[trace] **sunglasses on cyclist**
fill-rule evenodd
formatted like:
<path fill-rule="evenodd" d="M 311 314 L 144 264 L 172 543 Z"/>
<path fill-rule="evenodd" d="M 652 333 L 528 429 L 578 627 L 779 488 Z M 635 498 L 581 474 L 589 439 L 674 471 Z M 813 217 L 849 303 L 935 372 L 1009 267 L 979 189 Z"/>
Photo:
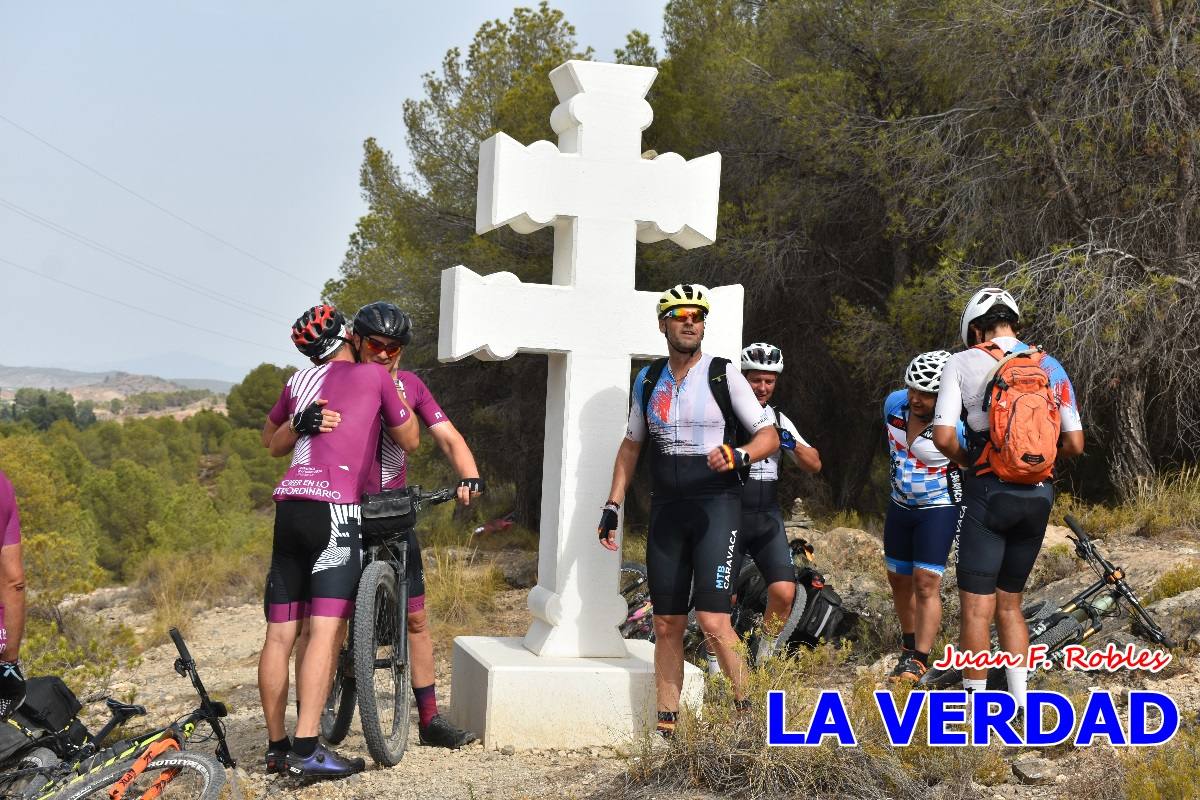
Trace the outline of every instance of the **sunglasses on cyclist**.
<path fill-rule="evenodd" d="M 664 318 L 669 318 L 681 321 L 689 321 L 695 324 L 704 322 L 706 315 L 702 310 L 694 309 L 686 309 L 676 308 L 668 311 L 664 314 Z"/>
<path fill-rule="evenodd" d="M 369 350 L 375 353 L 384 353 L 389 356 L 392 356 L 399 352 L 404 345 L 396 341 L 385 342 L 369 337 L 364 337 L 363 342 Z"/>

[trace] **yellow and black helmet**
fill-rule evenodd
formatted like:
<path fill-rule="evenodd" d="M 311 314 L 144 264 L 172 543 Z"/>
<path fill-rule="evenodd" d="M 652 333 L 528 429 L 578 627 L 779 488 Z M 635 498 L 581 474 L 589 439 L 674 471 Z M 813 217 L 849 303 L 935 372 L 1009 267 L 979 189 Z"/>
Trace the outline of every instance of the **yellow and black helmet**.
<path fill-rule="evenodd" d="M 679 284 L 664 292 L 657 303 L 657 316 L 661 318 L 672 309 L 680 307 L 698 307 L 707 315 L 711 309 L 707 296 L 708 288 L 698 284 Z"/>

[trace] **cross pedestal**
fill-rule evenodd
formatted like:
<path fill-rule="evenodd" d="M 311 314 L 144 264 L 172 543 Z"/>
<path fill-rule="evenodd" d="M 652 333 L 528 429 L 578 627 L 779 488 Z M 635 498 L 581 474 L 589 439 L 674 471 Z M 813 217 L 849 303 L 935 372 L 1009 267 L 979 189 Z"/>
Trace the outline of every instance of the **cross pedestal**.
<path fill-rule="evenodd" d="M 524 147 L 501 132 L 481 144 L 476 231 L 483 233 L 508 224 L 521 234 L 554 225 L 553 284 L 523 284 L 509 272 L 482 277 L 461 266 L 442 272 L 439 356 L 445 362 L 473 354 L 488 360 L 508 359 L 518 352 L 547 354 L 548 372 L 538 583 L 528 598 L 533 621 L 524 639 L 459 638 L 455 643 L 451 715 L 457 723 L 482 734 L 485 747 L 571 747 L 619 743 L 654 725 L 653 645 L 624 641 L 617 632 L 627 608 L 616 588 L 620 557 L 599 547 L 595 531 L 628 415 L 630 359 L 666 355 L 665 340 L 656 323 L 655 304 L 660 293 L 634 290 L 635 243 L 669 239 L 686 248 L 710 244 L 715 237 L 720 161 L 718 153 L 690 161 L 673 154 L 641 159 L 641 131 L 651 123 L 652 112 L 644 97 L 657 72 L 650 68 L 570 61 L 549 74 L 560 102 L 550 117 L 560 145 L 542 141 Z M 742 287 L 713 289 L 704 351 L 737 359 L 741 343 Z M 698 705 L 702 681 L 698 669 L 687 672 L 685 693 Z"/>

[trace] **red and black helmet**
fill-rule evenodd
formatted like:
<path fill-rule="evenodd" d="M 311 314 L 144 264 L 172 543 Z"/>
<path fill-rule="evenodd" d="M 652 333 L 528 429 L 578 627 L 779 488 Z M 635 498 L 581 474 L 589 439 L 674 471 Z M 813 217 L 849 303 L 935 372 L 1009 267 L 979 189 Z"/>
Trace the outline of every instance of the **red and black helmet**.
<path fill-rule="evenodd" d="M 311 359 L 322 361 L 332 355 L 345 341 L 346 319 L 333 305 L 322 304 L 305 311 L 292 326 L 291 338 L 298 350 Z"/>

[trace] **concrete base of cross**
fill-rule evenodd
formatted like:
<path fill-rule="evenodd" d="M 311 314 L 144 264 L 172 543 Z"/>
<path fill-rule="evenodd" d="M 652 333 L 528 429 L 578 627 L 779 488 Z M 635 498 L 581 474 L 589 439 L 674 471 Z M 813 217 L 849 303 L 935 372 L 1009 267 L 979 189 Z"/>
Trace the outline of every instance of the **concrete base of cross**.
<path fill-rule="evenodd" d="M 519 749 L 572 748 L 607 746 L 631 747 L 653 730 L 656 720 L 653 643 L 631 639 L 626 658 L 559 658 L 534 655 L 523 646 L 521 638 L 456 637 L 453 651 L 451 721 L 479 735 L 486 750 L 512 746 Z M 685 664 L 683 704 L 698 711 L 702 702 L 704 674 L 691 663 Z"/>

